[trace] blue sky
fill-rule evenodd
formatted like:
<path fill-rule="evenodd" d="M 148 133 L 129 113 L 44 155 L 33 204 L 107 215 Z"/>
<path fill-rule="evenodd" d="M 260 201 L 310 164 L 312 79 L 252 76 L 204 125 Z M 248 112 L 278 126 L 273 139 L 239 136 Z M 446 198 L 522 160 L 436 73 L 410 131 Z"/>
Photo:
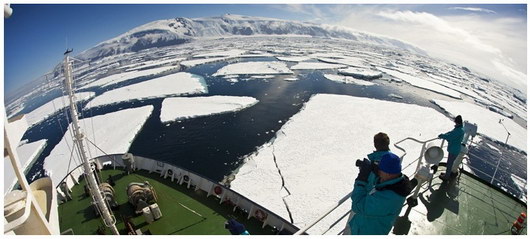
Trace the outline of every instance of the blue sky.
<path fill-rule="evenodd" d="M 9 92 L 38 77 L 47 72 L 60 61 L 67 45 L 78 53 L 91 47 L 102 41 L 112 38 L 133 28 L 151 21 L 179 17 L 197 18 L 222 15 L 226 13 L 306 21 L 347 26 L 363 31 L 396 38 L 417 45 L 436 57 L 452 60 L 473 68 L 491 69 L 491 65 L 501 68 L 514 78 L 520 78 L 522 73 L 526 78 L 526 5 L 472 5 L 468 4 L 450 5 L 418 5 L 410 4 L 388 5 L 256 5 L 213 4 L 190 5 L 20 5 L 11 5 L 14 11 L 11 18 L 4 20 L 4 92 Z M 496 57 L 494 62 L 481 63 L 478 59 L 486 57 Z M 459 43 L 463 37 L 466 44 Z M 521 48 L 524 42 L 524 55 Z M 464 55 L 459 48 L 466 50 Z M 469 54 L 470 49 L 477 51 Z M 456 48 L 453 54 L 450 48 Z M 453 58 L 466 58 L 461 60 Z"/>

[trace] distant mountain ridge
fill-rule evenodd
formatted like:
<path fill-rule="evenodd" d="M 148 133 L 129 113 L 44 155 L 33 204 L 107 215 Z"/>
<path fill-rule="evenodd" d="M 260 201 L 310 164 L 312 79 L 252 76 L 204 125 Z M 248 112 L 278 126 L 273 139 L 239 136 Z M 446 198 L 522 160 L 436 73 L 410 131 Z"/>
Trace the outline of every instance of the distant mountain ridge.
<path fill-rule="evenodd" d="M 399 48 L 403 50 L 407 50 L 414 53 L 426 55 L 424 51 L 414 46 L 395 39 L 373 35 L 356 31 L 352 29 L 344 27 L 269 18 L 234 15 L 227 14 L 219 17 L 199 18 L 191 19 L 178 17 L 178 18 L 154 21 L 132 29 L 127 32 L 109 40 L 103 42 L 91 48 L 80 53 L 78 57 L 83 59 L 90 60 L 97 59 L 112 55 L 130 52 L 134 52 L 155 47 L 161 47 L 182 44 L 197 38 L 206 37 L 244 36 L 259 35 L 301 35 L 317 37 L 346 39 L 368 44 L 380 45 L 393 48 Z"/>

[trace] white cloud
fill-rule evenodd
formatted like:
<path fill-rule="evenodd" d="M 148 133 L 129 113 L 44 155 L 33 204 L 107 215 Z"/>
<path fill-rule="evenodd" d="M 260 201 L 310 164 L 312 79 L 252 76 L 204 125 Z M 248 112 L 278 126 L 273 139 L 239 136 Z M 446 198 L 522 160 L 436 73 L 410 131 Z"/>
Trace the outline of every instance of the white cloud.
<path fill-rule="evenodd" d="M 487 13 L 496 14 L 496 12 L 492 10 L 481 8 L 464 7 L 452 7 L 448 9 L 455 10 L 460 10 L 476 12 L 482 12 Z"/>
<path fill-rule="evenodd" d="M 318 21 L 324 18 L 326 16 L 325 15 L 322 10 L 318 7 L 314 5 L 302 4 L 288 4 L 286 5 L 275 5 L 274 7 L 278 9 L 284 10 L 289 12 L 303 14 L 312 17 L 308 20 L 313 21 Z"/>
<path fill-rule="evenodd" d="M 492 15 L 465 15 L 440 17 L 430 13 L 398 9 L 394 6 L 370 6 L 353 8 L 340 12 L 345 14 L 336 24 L 353 28 L 362 31 L 384 35 L 411 43 L 425 50 L 432 56 L 467 67 L 488 77 L 496 79 L 508 84 L 513 87 L 526 89 L 526 68 L 527 58 L 526 20 L 513 17 L 501 17 L 497 15 L 493 19 Z"/>

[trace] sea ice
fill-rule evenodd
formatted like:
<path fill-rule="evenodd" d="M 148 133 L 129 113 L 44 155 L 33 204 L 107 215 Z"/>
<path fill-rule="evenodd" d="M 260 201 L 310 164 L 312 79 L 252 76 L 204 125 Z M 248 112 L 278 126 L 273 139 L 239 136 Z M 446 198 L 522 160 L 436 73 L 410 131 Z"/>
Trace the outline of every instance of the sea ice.
<path fill-rule="evenodd" d="M 454 116 L 461 115 L 464 120 L 477 124 L 478 128 L 478 133 L 489 137 L 501 142 L 505 143 L 509 132 L 510 134 L 507 144 L 515 147 L 526 152 L 527 142 L 527 130 L 519 125 L 511 119 L 482 107 L 467 102 L 453 101 L 447 101 L 435 99 L 434 103 Z"/>
<path fill-rule="evenodd" d="M 368 69 L 350 67 L 345 69 L 340 69 L 338 72 L 343 75 L 352 76 L 359 79 L 375 79 L 383 77 L 381 72 Z"/>
<path fill-rule="evenodd" d="M 233 50 L 229 50 L 214 52 L 207 53 L 194 55 L 193 58 L 201 58 L 220 57 L 235 57 L 245 53 L 245 50 L 235 49 L 231 49 Z"/>
<path fill-rule="evenodd" d="M 26 119 L 29 127 L 30 126 L 37 124 L 43 121 L 52 115 L 64 108 L 69 106 L 69 101 L 68 96 L 63 96 L 55 99 L 43 105 L 27 114 L 26 115 Z M 75 97 L 78 102 L 89 100 L 95 96 L 95 92 L 81 92 L 75 94 Z"/>
<path fill-rule="evenodd" d="M 133 67 L 127 68 L 126 71 L 135 71 L 141 69 L 150 67 L 154 67 L 166 64 L 172 64 L 177 63 L 183 60 L 185 60 L 185 58 L 171 58 L 173 59 L 161 60 L 157 60 L 146 62 L 144 62 Z"/>
<path fill-rule="evenodd" d="M 46 146 L 47 140 L 43 139 L 43 140 L 36 141 L 31 143 L 26 143 L 21 145 L 17 147 L 17 150 L 19 162 L 22 167 L 22 171 L 25 171 L 30 168 L 34 161 L 41 153 L 45 146 Z M 8 193 L 13 188 L 17 181 L 16 176 L 9 157 L 4 157 L 4 195 Z"/>
<path fill-rule="evenodd" d="M 400 156 L 404 153 L 393 147 L 393 143 L 406 137 L 413 137 L 423 140 L 434 138 L 439 134 L 452 129 L 453 123 L 449 118 L 431 108 L 410 104 L 399 103 L 366 98 L 339 95 L 319 94 L 312 97 L 304 106 L 300 112 L 295 115 L 276 132 L 276 138 L 262 147 L 255 153 L 248 156 L 236 175 L 235 179 L 231 184 L 231 188 L 271 210 L 284 218 L 289 219 L 282 197 L 282 180 L 290 195 L 284 196 L 295 223 L 299 227 L 303 227 L 323 214 L 323 212 L 351 191 L 358 169 L 355 165 L 355 160 L 363 158 L 374 150 L 373 137 L 377 132 L 386 132 L 391 138 L 391 150 Z M 408 153 L 403 159 L 404 173 L 411 176 L 415 169 L 416 164 L 412 162 L 418 157 L 422 145 L 409 142 L 403 145 Z M 323 225 L 318 224 L 309 231 L 315 235 L 328 229 Z M 351 209 L 351 202 L 346 202 L 342 208 L 340 213 L 345 213 Z M 344 219 L 337 228 L 343 229 L 346 223 Z"/>
<path fill-rule="evenodd" d="M 387 96 L 392 97 L 398 99 L 403 99 L 403 97 L 399 95 L 395 94 L 392 94 L 392 93 Z"/>
<path fill-rule="evenodd" d="M 277 59 L 281 61 L 294 62 L 300 62 L 309 60 L 312 58 L 305 56 L 276 56 Z"/>
<path fill-rule="evenodd" d="M 301 62 L 291 67 L 291 70 L 321 70 L 332 69 L 345 68 L 346 66 L 338 64 L 334 64 L 315 62 Z"/>
<path fill-rule="evenodd" d="M 399 78 L 404 81 L 416 87 L 428 90 L 435 92 L 452 97 L 452 98 L 461 99 L 460 93 L 456 91 L 435 83 L 418 77 L 403 73 L 397 71 L 384 68 L 377 68 L 380 70 L 395 77 Z"/>
<path fill-rule="evenodd" d="M 370 86 L 375 85 L 374 83 L 363 80 L 356 79 L 350 76 L 346 76 L 330 74 L 324 74 L 324 77 L 328 79 L 329 80 L 338 82 L 343 83 L 350 84 L 354 84 L 364 86 Z"/>
<path fill-rule="evenodd" d="M 224 61 L 231 59 L 233 59 L 230 57 L 211 57 L 213 58 L 195 59 L 182 61 L 180 64 L 185 67 L 190 68 L 199 65 L 217 62 Z"/>
<path fill-rule="evenodd" d="M 185 72 L 180 72 L 131 85 L 105 92 L 92 100 L 85 108 L 89 108 L 121 102 L 137 99 L 145 99 L 160 98 L 168 96 L 189 95 L 207 93 L 207 88 L 204 79 L 200 76 Z"/>
<path fill-rule="evenodd" d="M 90 83 L 80 88 L 80 89 L 84 89 L 92 87 L 104 87 L 115 84 L 132 79 L 152 75 L 156 75 L 168 71 L 178 68 L 178 66 L 165 66 L 163 67 L 151 69 L 137 71 L 133 71 L 125 72 L 108 76 Z"/>
<path fill-rule="evenodd" d="M 154 108 L 153 106 L 145 106 L 137 108 L 127 109 L 119 111 L 80 120 L 80 125 L 85 128 L 82 129 L 86 138 L 98 146 L 101 150 L 98 149 L 90 143 L 85 140 L 88 156 L 93 158 L 107 154 L 113 154 L 124 153 L 128 151 L 130 146 L 148 118 L 149 118 Z M 67 173 L 75 168 L 80 162 L 78 155 L 74 153 L 71 161 L 70 159 L 73 143 L 70 130 L 72 128 L 68 126 L 68 130 L 64 135 L 60 142 L 55 146 L 48 157 L 44 161 L 44 168 L 49 174 L 55 186 L 57 186 Z"/>
<path fill-rule="evenodd" d="M 293 74 L 293 72 L 288 69 L 285 63 L 281 62 L 268 62 L 259 61 L 255 62 L 244 62 L 231 64 L 223 67 L 213 74 L 213 76 L 236 75 L 276 75 Z"/>
<path fill-rule="evenodd" d="M 331 58 L 324 57 L 318 58 L 318 60 L 324 62 L 329 63 L 338 64 L 356 67 L 366 67 L 368 66 L 366 62 L 363 59 L 355 57 L 340 56 L 337 56 L 333 57 L 329 57 Z"/>
<path fill-rule="evenodd" d="M 252 97 L 222 96 L 209 96 L 207 97 L 183 97 L 167 98 L 162 102 L 162 106 L 160 118 L 162 123 L 174 121 L 189 118 L 193 118 L 203 116 L 239 111 L 252 106 L 258 102 L 258 100 Z"/>

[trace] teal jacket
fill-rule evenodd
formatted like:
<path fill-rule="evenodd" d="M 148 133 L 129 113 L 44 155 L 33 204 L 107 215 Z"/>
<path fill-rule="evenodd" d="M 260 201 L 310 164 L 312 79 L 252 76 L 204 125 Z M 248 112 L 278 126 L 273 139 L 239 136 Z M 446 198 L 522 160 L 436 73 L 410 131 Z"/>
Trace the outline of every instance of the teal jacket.
<path fill-rule="evenodd" d="M 455 127 L 453 130 L 448 132 L 444 134 L 440 134 L 438 137 L 442 139 L 444 139 L 448 141 L 448 145 L 447 150 L 449 153 L 458 155 L 460 153 L 461 149 L 461 145 L 464 135 L 463 125 L 460 125 Z"/>
<path fill-rule="evenodd" d="M 377 177 L 375 182 L 371 182 L 355 181 L 354 189 L 351 196 L 352 202 L 352 212 L 354 214 L 349 224 L 352 235 L 387 235 L 390 231 L 394 223 L 400 212 L 405 201 L 405 197 L 413 190 L 410 184 L 407 176 L 403 175 L 399 177 L 382 183 L 377 183 L 379 178 Z"/>

